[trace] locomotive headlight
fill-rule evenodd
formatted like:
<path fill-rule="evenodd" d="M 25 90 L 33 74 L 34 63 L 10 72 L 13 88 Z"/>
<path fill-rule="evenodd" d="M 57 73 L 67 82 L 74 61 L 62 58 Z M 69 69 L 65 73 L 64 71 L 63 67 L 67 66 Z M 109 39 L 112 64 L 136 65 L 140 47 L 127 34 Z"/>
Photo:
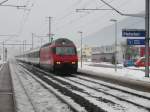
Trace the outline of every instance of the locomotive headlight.
<path fill-rule="evenodd" d="M 61 62 L 56 62 L 56 64 L 61 64 Z"/>
<path fill-rule="evenodd" d="M 75 62 L 72 62 L 72 64 L 75 64 Z"/>

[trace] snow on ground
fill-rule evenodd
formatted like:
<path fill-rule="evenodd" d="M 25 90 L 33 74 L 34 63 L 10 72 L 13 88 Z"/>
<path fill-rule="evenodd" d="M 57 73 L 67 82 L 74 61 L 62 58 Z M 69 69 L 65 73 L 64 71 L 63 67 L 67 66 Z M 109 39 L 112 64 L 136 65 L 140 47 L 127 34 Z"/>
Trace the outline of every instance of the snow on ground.
<path fill-rule="evenodd" d="M 83 93 L 79 91 L 74 90 L 72 91 L 79 95 L 83 96 L 83 97 L 91 102 L 92 102 L 100 107 L 101 107 L 105 110 L 111 112 L 116 112 L 120 111 L 133 112 L 133 111 L 138 112 L 147 112 L 147 111 L 135 106 L 129 103 L 122 101 L 119 100 L 102 92 L 98 92 L 92 89 L 86 87 L 80 84 L 78 84 L 74 82 L 73 81 L 76 81 L 88 86 L 92 88 L 96 88 L 100 90 L 101 91 L 105 90 L 104 91 L 109 94 L 110 93 L 114 95 L 115 96 L 120 96 L 120 98 L 127 99 L 132 102 L 136 101 L 137 103 L 138 105 L 138 103 L 142 105 L 142 103 L 145 107 L 146 103 L 148 108 L 150 106 L 149 101 L 150 100 L 140 100 L 143 98 L 138 98 L 129 94 L 128 94 L 114 90 L 108 88 L 104 86 L 103 87 L 96 84 L 92 83 L 89 82 L 84 80 L 82 82 L 81 80 L 77 78 L 72 77 L 68 78 L 73 80 L 72 82 L 71 80 L 67 80 L 63 78 L 59 77 L 59 79 L 63 80 L 69 83 L 78 87 L 83 90 L 84 90 L 84 93 Z M 110 101 L 114 102 L 113 106 L 110 102 L 108 103 L 104 103 L 102 100 L 101 102 L 97 99 L 102 97 L 104 99 L 108 99 L 108 101 Z M 90 97 L 92 96 L 93 98 Z M 88 94 L 85 94 L 86 93 Z"/>
<path fill-rule="evenodd" d="M 6 61 L 0 60 L 0 65 L 4 64 L 5 62 L 6 64 Z"/>
<path fill-rule="evenodd" d="M 4 61 L 0 60 L 0 64 L 4 63 L 2 62 Z"/>
<path fill-rule="evenodd" d="M 93 62 L 82 62 L 86 65 L 105 65 L 113 67 L 116 66 L 108 62 L 99 62 L 101 63 Z M 123 67 L 123 64 L 117 64 L 118 67 Z M 80 63 L 80 62 L 79 61 L 79 63 Z"/>
<path fill-rule="evenodd" d="M 3 67 L 3 65 L 7 62 L 3 62 L 1 59 L 0 62 L 0 72 Z"/>
<path fill-rule="evenodd" d="M 106 85 L 109 87 L 115 87 L 121 90 L 124 90 L 132 93 L 142 95 L 140 96 L 145 96 L 150 98 L 150 93 L 139 91 L 126 87 L 120 86 L 121 85 L 116 85 L 112 83 L 111 84 L 107 82 L 95 79 L 93 79 L 88 77 L 80 76 L 76 76 L 78 77 L 89 80 L 96 82 L 101 84 Z M 94 87 L 96 87 L 95 85 Z M 121 95 L 121 94 L 120 93 L 120 95 Z"/>
<path fill-rule="evenodd" d="M 16 74 L 15 70 L 14 65 L 10 64 L 10 71 L 12 76 L 12 80 L 15 94 L 17 108 L 17 112 L 34 112 L 33 107 L 31 105 L 31 103 L 30 103 L 28 98 L 25 94 L 25 92 L 20 84 L 20 83 Z"/>
<path fill-rule="evenodd" d="M 62 102 L 57 101 L 57 98 L 46 90 L 41 87 L 37 82 L 26 74 L 20 75 L 23 73 L 18 71 L 16 66 L 13 66 L 16 64 L 10 64 L 11 72 L 12 73 L 14 86 L 16 99 L 18 107 L 18 112 L 33 112 L 33 108 L 30 103 L 29 100 L 25 94 L 25 93 L 23 89 L 19 83 L 18 79 L 16 74 L 18 74 L 21 78 L 26 88 L 34 102 L 34 103 L 38 108 L 39 112 L 45 112 L 49 111 L 58 112 L 66 112 L 68 109 L 64 106 L 62 105 L 65 105 L 60 103 Z M 119 69 L 118 68 L 116 73 L 114 69 L 115 68 L 111 68 L 90 66 L 89 65 L 94 63 L 90 62 L 83 62 L 83 67 L 81 68 L 79 62 L 79 69 L 92 71 L 98 73 L 104 73 L 104 74 L 120 76 L 126 77 L 138 80 L 146 81 L 150 82 L 150 80 L 149 78 L 145 78 L 144 75 L 145 75 L 143 71 L 139 70 L 133 70 L 135 69 L 134 67 L 126 68 L 123 67 Z M 114 66 L 108 63 L 100 63 L 100 64 L 112 66 Z M 61 106 L 62 108 L 60 108 Z M 63 108 L 63 110 L 61 109 Z"/>
<path fill-rule="evenodd" d="M 121 68 L 117 69 L 117 71 L 116 73 L 114 68 L 104 67 L 91 66 L 91 64 L 98 64 L 96 65 L 101 64 L 106 65 L 110 65 L 114 66 L 114 65 L 107 63 L 97 63 L 87 62 L 83 62 L 83 65 L 81 69 L 80 62 L 79 63 L 79 70 L 86 70 L 91 71 L 97 73 L 102 73 L 110 75 L 114 75 L 123 76 L 129 78 L 135 79 L 136 80 L 140 80 L 148 82 L 150 82 L 150 78 L 146 78 L 145 75 L 144 68 L 140 67 L 142 68 L 132 67 L 123 67 L 120 63 L 119 67 L 122 66 Z"/>
<path fill-rule="evenodd" d="M 45 89 L 37 82 L 30 76 L 26 73 L 22 71 L 24 70 L 20 68 L 14 64 L 10 64 L 11 74 L 12 74 L 14 86 L 16 99 L 18 112 L 34 112 L 33 109 L 32 105 L 35 107 L 37 112 L 70 112 L 70 110 L 67 105 L 63 103 L 59 100 L 51 93 L 47 90 Z M 24 87 L 21 87 L 19 80 L 18 82 L 19 76 Z M 30 99 L 27 97 L 29 94 Z M 27 96 L 26 97 L 25 90 L 27 94 Z M 33 100 L 32 101 L 32 102 L 29 101 Z"/>

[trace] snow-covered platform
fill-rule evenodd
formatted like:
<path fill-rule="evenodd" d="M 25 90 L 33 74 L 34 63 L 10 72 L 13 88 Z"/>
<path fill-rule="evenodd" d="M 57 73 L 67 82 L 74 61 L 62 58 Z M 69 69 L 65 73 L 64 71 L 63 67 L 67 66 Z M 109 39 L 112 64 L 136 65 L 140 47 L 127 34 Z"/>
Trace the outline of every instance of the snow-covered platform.
<path fill-rule="evenodd" d="M 10 70 L 12 77 L 12 79 L 14 86 L 15 95 L 17 108 L 17 112 L 71 112 L 67 105 L 60 100 L 52 93 L 46 88 L 44 88 L 38 81 L 33 78 L 33 74 L 28 71 L 19 65 L 15 60 L 11 60 L 9 64 Z"/>
<path fill-rule="evenodd" d="M 71 93 L 74 93 L 74 96 L 78 98 L 76 99 L 82 98 L 86 99 L 89 103 L 101 109 L 106 110 L 109 112 L 113 112 L 126 110 L 126 112 L 134 112 L 132 111 L 141 112 L 149 112 L 150 108 L 149 109 L 150 93 L 146 92 L 139 91 L 122 86 L 121 86 L 91 78 L 92 77 L 86 77 L 79 74 L 74 74 L 70 77 L 54 76 L 54 74 L 49 73 L 33 66 L 29 66 L 29 68 L 23 64 L 15 61 L 11 61 L 9 65 L 13 81 L 15 93 L 16 101 L 18 112 L 28 112 L 26 111 L 32 112 L 36 111 L 47 112 L 51 111 L 54 112 L 72 112 L 68 107 L 68 105 L 60 100 L 55 94 L 53 94 L 52 90 L 55 91 L 65 98 L 69 102 L 72 104 L 76 104 L 76 108 L 77 107 L 82 110 L 90 110 L 86 108 L 85 109 L 86 105 L 81 102 L 84 102 L 80 100 L 81 104 L 74 99 L 75 98 L 67 95 L 65 90 L 65 92 L 61 92 L 57 87 L 51 85 L 51 80 L 55 85 L 59 85 L 63 87 L 63 90 L 66 89 Z M 132 79 L 131 77 L 123 75 L 117 74 L 114 72 L 107 73 L 108 71 L 104 73 L 103 71 L 106 71 L 107 68 L 96 67 L 90 66 L 84 64 L 82 69 L 80 68 L 79 67 L 79 71 L 98 77 L 107 76 L 107 78 L 119 77 Z M 39 77 L 40 74 L 40 77 L 43 73 L 44 74 L 43 78 L 48 80 L 46 81 Z M 146 79 L 144 80 L 140 80 L 146 83 L 150 82 Z M 132 80 L 136 80 L 135 76 Z M 101 97 L 101 100 L 96 99 Z M 110 102 L 114 105 L 110 105 L 109 101 Z M 41 85 L 45 85 L 44 87 Z M 112 71 L 114 70 L 113 68 Z M 117 106 L 120 105 L 119 107 Z"/>
<path fill-rule="evenodd" d="M 4 63 L 6 64 L 1 64 L 0 69 L 0 112 L 15 112 L 15 108 L 16 110 L 15 105 L 14 97 L 13 94 L 14 96 L 13 92 L 13 88 L 12 84 L 11 77 L 9 69 L 8 63 Z"/>
<path fill-rule="evenodd" d="M 122 67 L 124 66 L 119 65 L 118 70 L 117 68 L 117 72 L 115 71 L 112 65 L 111 64 L 103 63 L 99 64 L 102 66 L 92 66 L 90 65 L 95 65 L 95 62 L 94 64 L 90 62 L 84 62 L 82 68 L 81 67 L 79 62 L 79 67 L 78 72 L 80 72 L 91 77 L 97 78 L 107 81 L 112 82 L 116 84 L 118 84 L 129 87 L 135 89 L 143 91 L 150 92 L 150 78 L 145 77 L 144 71 L 141 71 L 141 68 L 137 68 L 135 69 L 134 67 L 126 68 Z M 107 66 L 112 66 L 112 67 L 105 67 Z"/>

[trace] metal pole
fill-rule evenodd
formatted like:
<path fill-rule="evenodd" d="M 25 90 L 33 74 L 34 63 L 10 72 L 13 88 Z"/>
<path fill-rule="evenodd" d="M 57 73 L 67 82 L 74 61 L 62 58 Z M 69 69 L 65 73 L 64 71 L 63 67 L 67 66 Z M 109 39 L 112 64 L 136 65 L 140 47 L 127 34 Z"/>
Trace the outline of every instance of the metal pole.
<path fill-rule="evenodd" d="M 117 21 L 115 21 L 115 70 L 117 73 Z"/>
<path fill-rule="evenodd" d="M 3 63 L 4 61 L 4 40 L 3 42 Z"/>
<path fill-rule="evenodd" d="M 42 47 L 43 40 L 41 37 L 41 45 Z"/>
<path fill-rule="evenodd" d="M 109 20 L 115 23 L 115 73 L 117 70 L 117 20 L 113 19 Z"/>
<path fill-rule="evenodd" d="M 34 42 L 34 34 L 32 32 L 32 48 L 33 50 Z"/>
<path fill-rule="evenodd" d="M 23 55 L 24 53 L 24 39 L 23 41 Z"/>
<path fill-rule="evenodd" d="M 53 35 L 52 33 L 51 40 L 51 44 L 53 40 Z"/>
<path fill-rule="evenodd" d="M 21 56 L 22 52 L 21 54 L 22 51 L 21 48 L 21 44 L 19 49 L 20 53 Z"/>
<path fill-rule="evenodd" d="M 49 42 L 51 42 L 51 17 L 47 17 L 49 18 Z"/>
<path fill-rule="evenodd" d="M 24 57 L 25 45 L 25 41 L 23 39 L 23 59 L 24 61 Z"/>
<path fill-rule="evenodd" d="M 5 48 L 5 61 L 7 61 L 7 48 Z"/>
<path fill-rule="evenodd" d="M 80 36 L 81 42 L 81 57 L 80 55 L 81 63 L 81 69 L 82 67 L 82 38 L 83 34 L 82 36 L 83 32 L 79 31 L 81 32 L 79 32 L 81 37 Z"/>
<path fill-rule="evenodd" d="M 24 42 L 24 46 L 25 46 L 24 48 L 26 52 L 26 41 L 26 39 Z"/>
<path fill-rule="evenodd" d="M 82 35 L 83 33 L 81 31 L 81 69 L 82 67 Z"/>
<path fill-rule="evenodd" d="M 145 3 L 146 8 L 145 11 L 146 16 L 145 17 L 145 28 L 146 32 L 145 43 L 145 59 L 146 63 L 145 70 L 145 77 L 149 77 L 149 9 L 150 11 L 149 4 L 149 0 L 146 0 Z"/>

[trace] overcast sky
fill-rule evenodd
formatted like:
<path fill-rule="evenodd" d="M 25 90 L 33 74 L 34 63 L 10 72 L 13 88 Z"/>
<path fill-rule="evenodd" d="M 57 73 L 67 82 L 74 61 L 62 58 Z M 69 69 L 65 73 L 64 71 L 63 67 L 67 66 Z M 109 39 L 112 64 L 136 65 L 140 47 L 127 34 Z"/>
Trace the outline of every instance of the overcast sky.
<path fill-rule="evenodd" d="M 17 39 L 16 37 L 0 37 L 1 41 L 9 38 L 11 40 L 7 42 L 10 43 L 15 42 L 12 40 L 27 40 L 28 43 L 31 43 L 31 34 L 32 32 L 38 35 L 47 35 L 48 33 L 48 21 L 47 17 L 50 16 L 52 17 L 52 32 L 56 35 L 53 37 L 58 38 L 65 37 L 71 39 L 77 43 L 75 44 L 79 44 L 80 37 L 78 33 L 76 32 L 81 31 L 83 31 L 84 36 L 86 37 L 91 34 L 98 31 L 103 28 L 113 24 L 109 21 L 112 17 L 120 21 L 125 18 L 113 11 L 98 11 L 80 12 L 76 13 L 76 9 L 81 8 L 110 8 L 103 4 L 100 0 L 7 0 L 9 1 L 4 4 L 24 5 L 28 5 L 27 6 L 26 10 L 21 9 L 19 10 L 15 8 L 1 6 L 0 9 L 0 35 L 11 34 L 16 34 L 18 35 Z M 145 4 L 145 0 L 104 0 L 109 3 L 120 11 L 124 13 L 138 13 L 144 11 Z M 40 45 L 40 40 L 38 39 L 34 39 L 35 43 L 35 47 L 36 46 Z M 48 37 L 44 37 L 43 40 L 44 42 L 48 42 Z M 4 1 L 5 0 L 0 0 L 0 2 Z M 108 39 L 104 37 L 104 41 L 105 39 L 107 40 Z"/>

